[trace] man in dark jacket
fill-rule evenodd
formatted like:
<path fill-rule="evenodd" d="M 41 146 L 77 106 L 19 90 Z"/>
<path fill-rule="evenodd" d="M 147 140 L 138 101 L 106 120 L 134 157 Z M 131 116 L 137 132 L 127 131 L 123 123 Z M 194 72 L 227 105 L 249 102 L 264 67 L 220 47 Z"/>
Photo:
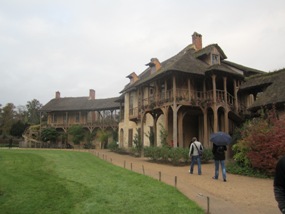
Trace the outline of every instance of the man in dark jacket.
<path fill-rule="evenodd" d="M 218 146 L 214 144 L 213 143 L 213 147 L 212 152 L 214 156 L 215 164 L 215 177 L 214 175 L 213 179 L 218 179 L 219 175 L 219 165 L 221 165 L 222 173 L 223 177 L 223 181 L 226 182 L 226 176 L 225 159 L 225 152 L 227 149 L 227 147 L 225 146 Z"/>
<path fill-rule="evenodd" d="M 276 166 L 276 170 L 274 180 L 274 190 L 275 198 L 278 204 L 278 206 L 282 214 L 285 214 L 285 156 L 283 156 L 278 162 Z"/>

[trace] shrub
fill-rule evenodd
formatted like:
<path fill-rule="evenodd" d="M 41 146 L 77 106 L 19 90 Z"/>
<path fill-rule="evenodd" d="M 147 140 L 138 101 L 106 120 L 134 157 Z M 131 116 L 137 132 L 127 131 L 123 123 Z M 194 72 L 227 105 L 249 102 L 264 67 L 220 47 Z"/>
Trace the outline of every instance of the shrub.
<path fill-rule="evenodd" d="M 144 147 L 144 156 L 149 158 L 154 161 L 157 161 L 170 162 L 174 165 L 178 165 L 178 164 L 183 162 L 185 164 L 190 161 L 189 160 L 189 149 L 187 148 L 172 148 L 165 146 L 161 146 L 163 147 Z M 212 159 L 214 158 L 210 149 L 204 149 L 204 152 L 202 158 L 202 162 L 207 162 Z"/>
<path fill-rule="evenodd" d="M 108 145 L 108 149 L 110 149 L 112 151 L 116 151 L 118 148 L 118 143 L 113 141 L 114 142 L 109 143 Z"/>
<path fill-rule="evenodd" d="M 185 164 L 186 163 L 190 161 L 189 153 L 189 149 L 185 148 L 184 148 L 182 152 L 182 158 Z"/>
<path fill-rule="evenodd" d="M 270 111 L 267 117 L 261 116 L 263 117 L 256 118 L 244 124 L 244 126 L 240 129 L 241 135 L 241 139 L 238 140 L 237 144 L 232 147 L 235 152 L 234 159 L 240 166 L 245 167 L 250 167 L 261 171 L 271 175 L 274 173 L 275 167 L 279 157 L 285 154 L 285 119 L 279 119 L 275 116 L 274 111 Z"/>
<path fill-rule="evenodd" d="M 267 178 L 269 177 L 266 173 L 260 170 L 254 169 L 248 166 L 243 166 L 243 167 L 235 162 L 231 162 L 227 164 L 227 172 L 234 174 L 250 176 L 250 177 Z"/>
<path fill-rule="evenodd" d="M 160 149 L 161 151 L 160 147 L 144 147 L 144 156 L 150 158 L 152 160 L 156 161 L 160 159 L 161 156 Z"/>
<path fill-rule="evenodd" d="M 169 156 L 172 164 L 174 165 L 178 165 L 183 156 L 183 148 L 173 148 L 168 151 L 170 151 L 170 155 Z"/>
<path fill-rule="evenodd" d="M 170 156 L 170 150 L 172 149 L 167 146 L 164 146 L 160 148 L 160 156 L 162 160 L 166 162 L 167 161 L 169 160 Z"/>
<path fill-rule="evenodd" d="M 201 161 L 205 163 L 208 162 L 214 158 L 212 152 L 212 150 L 210 149 L 205 149 L 204 147 L 203 154 L 201 160 Z"/>
<path fill-rule="evenodd" d="M 133 142 L 135 146 L 134 149 L 136 150 L 135 153 L 141 153 L 143 147 L 142 145 L 142 141 L 140 132 L 137 128 L 137 132 L 134 137 Z"/>

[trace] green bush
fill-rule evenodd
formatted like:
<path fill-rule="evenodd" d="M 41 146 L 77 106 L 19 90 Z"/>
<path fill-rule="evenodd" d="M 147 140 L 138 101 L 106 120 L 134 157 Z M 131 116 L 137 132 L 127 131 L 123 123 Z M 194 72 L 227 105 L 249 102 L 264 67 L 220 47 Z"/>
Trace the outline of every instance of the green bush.
<path fill-rule="evenodd" d="M 116 142 L 112 142 L 108 144 L 108 149 L 112 150 L 110 151 L 114 151 L 118 150 L 118 143 Z"/>
<path fill-rule="evenodd" d="M 171 163 L 174 165 L 178 165 L 179 164 L 181 159 L 183 158 L 183 150 L 185 149 L 181 148 L 177 147 L 179 148 L 173 148 L 169 150 Z"/>
<path fill-rule="evenodd" d="M 156 161 L 160 159 L 161 157 L 161 148 L 159 147 L 144 147 L 144 155 L 145 157 L 149 157 L 151 160 Z"/>
<path fill-rule="evenodd" d="M 160 155 L 162 160 L 166 162 L 169 161 L 170 155 L 170 150 L 172 149 L 167 146 L 164 146 L 160 148 Z"/>
<path fill-rule="evenodd" d="M 187 148 L 172 148 L 165 146 L 162 147 L 144 147 L 144 156 L 149 158 L 154 161 L 157 161 L 170 162 L 174 165 L 179 165 L 177 164 L 181 163 L 187 164 L 189 161 L 189 149 Z M 204 152 L 201 160 L 202 160 L 203 163 L 209 162 L 208 161 L 213 159 L 213 155 L 211 149 L 204 149 Z"/>
<path fill-rule="evenodd" d="M 229 163 L 228 163 L 226 168 L 229 173 L 241 175 L 253 177 L 264 178 L 269 178 L 269 176 L 264 172 L 260 170 L 254 169 L 248 166 L 242 166 L 236 162 L 231 162 Z"/>
<path fill-rule="evenodd" d="M 203 150 L 203 154 L 201 160 L 201 161 L 205 163 L 211 161 L 209 160 L 213 160 L 214 157 L 212 153 L 212 149 L 205 149 Z"/>

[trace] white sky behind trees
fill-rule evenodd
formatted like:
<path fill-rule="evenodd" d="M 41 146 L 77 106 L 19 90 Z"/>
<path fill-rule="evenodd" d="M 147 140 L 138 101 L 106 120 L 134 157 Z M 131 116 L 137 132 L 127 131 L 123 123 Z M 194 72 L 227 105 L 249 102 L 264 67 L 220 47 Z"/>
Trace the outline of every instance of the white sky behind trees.
<path fill-rule="evenodd" d="M 191 36 L 195 31 L 203 35 L 203 46 L 216 43 L 222 48 L 230 61 L 246 66 L 265 71 L 274 71 L 285 67 L 285 0 L 242 0 L 236 1 L 218 0 L 214 1 L 208 0 L 193 1 L 188 0 L 54 0 L 0 0 L 0 103 L 3 107 L 8 103 L 12 103 L 17 106 L 26 105 L 29 100 L 38 99 L 43 105 L 55 97 L 55 92 L 60 91 L 62 97 L 69 97 L 88 96 L 90 89 L 95 89 L 97 98 L 116 97 L 129 81 L 126 76 L 133 72 L 140 73 L 147 68 L 145 64 L 155 57 L 163 61 L 176 54 L 185 47 L 193 42 Z"/>

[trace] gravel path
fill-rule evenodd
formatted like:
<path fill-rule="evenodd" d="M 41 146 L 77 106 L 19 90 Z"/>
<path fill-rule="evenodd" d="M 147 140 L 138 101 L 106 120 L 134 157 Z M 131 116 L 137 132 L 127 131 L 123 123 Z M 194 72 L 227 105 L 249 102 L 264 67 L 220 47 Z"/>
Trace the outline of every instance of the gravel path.
<path fill-rule="evenodd" d="M 202 175 L 197 175 L 197 165 L 195 165 L 194 174 L 189 174 L 189 166 L 181 166 L 175 167 L 171 165 L 153 163 L 145 158 L 137 158 L 127 155 L 122 155 L 106 150 L 92 150 L 90 152 L 102 159 L 113 164 L 154 178 L 171 185 L 175 186 L 186 196 L 204 208 L 205 212 L 209 210 L 211 214 L 245 214 L 243 213 L 256 214 L 260 213 L 267 214 L 277 214 L 281 212 L 277 209 L 277 204 L 274 198 L 273 187 L 273 181 L 270 179 L 264 179 L 254 178 L 230 174 L 227 174 L 227 182 L 223 182 L 220 174 L 219 180 L 213 180 L 212 178 L 214 171 L 214 163 L 202 164 Z"/>

